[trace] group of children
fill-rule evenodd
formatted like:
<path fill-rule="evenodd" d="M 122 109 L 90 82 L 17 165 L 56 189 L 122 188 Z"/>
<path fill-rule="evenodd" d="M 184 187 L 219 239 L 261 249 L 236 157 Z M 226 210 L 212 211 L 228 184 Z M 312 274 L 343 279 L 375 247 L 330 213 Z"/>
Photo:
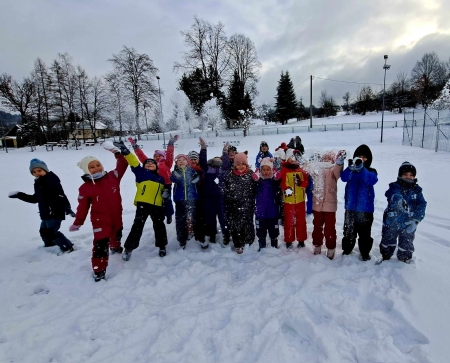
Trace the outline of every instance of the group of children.
<path fill-rule="evenodd" d="M 257 236 L 260 250 L 266 247 L 266 239 L 268 233 L 271 246 L 277 248 L 280 224 L 284 229 L 284 241 L 290 250 L 296 240 L 299 248 L 305 247 L 307 236 L 306 214 L 314 213 L 312 239 L 315 254 L 320 254 L 325 239 L 326 255 L 330 260 L 335 257 L 336 239 L 337 183 L 340 178 L 345 184 L 345 214 L 342 247 L 344 255 L 351 254 L 357 239 L 362 261 L 369 260 L 373 242 L 371 231 L 374 209 L 374 186 L 378 181 L 376 169 L 371 168 L 372 154 L 368 145 L 359 145 L 344 171 L 344 163 L 347 155 L 344 149 L 336 153 L 329 151 L 305 161 L 304 148 L 299 137 L 280 145 L 272 155 L 266 142 L 261 142 L 253 172 L 248 161 L 247 152 L 237 152 L 236 147 L 225 144 L 222 155 L 208 159 L 206 142 L 200 137 L 200 153 L 193 151 L 173 157 L 176 137 L 170 139 L 166 150 L 156 150 L 152 158 L 148 158 L 140 147 L 130 138 L 134 155 L 123 142 L 105 143 L 104 148 L 113 153 L 116 159 L 116 169 L 107 173 L 100 161 L 92 156 L 86 156 L 78 164 L 84 173 L 79 191 L 77 213 L 73 213 L 58 177 L 50 171 L 45 163 L 37 159 L 31 160 L 29 170 L 35 178 L 35 192 L 32 196 L 21 192 L 11 192 L 8 197 L 39 204 L 41 223 L 40 234 L 46 247 L 58 245 L 63 253 L 73 251 L 73 244 L 58 230 L 67 213 L 76 218 L 69 231 L 77 231 L 84 223 L 89 211 L 94 235 L 92 254 L 92 265 L 95 281 L 104 280 L 110 254 L 121 253 L 123 261 L 128 261 L 139 244 L 147 217 L 152 219 L 156 246 L 160 257 L 166 256 L 167 234 L 165 223 L 170 225 L 174 212 L 177 240 L 182 249 L 192 237 L 205 249 L 217 240 L 217 219 L 222 232 L 222 247 L 227 246 L 232 241 L 236 252 L 241 255 L 246 244 L 251 245 Z M 398 244 L 397 258 L 407 263 L 412 257 L 414 236 L 417 224 L 424 218 L 426 203 L 416 179 L 416 168 L 406 161 L 401 165 L 396 182 L 391 183 L 386 194 L 388 206 L 384 213 L 380 251 L 384 260 L 391 258 Z M 132 227 L 122 248 L 121 241 L 123 227 L 120 182 L 129 165 L 135 176 L 136 190 L 134 201 L 136 212 Z"/>

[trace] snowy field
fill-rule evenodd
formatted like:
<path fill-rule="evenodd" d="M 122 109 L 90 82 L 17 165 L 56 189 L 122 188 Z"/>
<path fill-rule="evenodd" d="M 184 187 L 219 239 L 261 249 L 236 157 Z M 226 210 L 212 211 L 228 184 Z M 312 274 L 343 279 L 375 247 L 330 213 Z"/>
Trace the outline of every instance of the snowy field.
<path fill-rule="evenodd" d="M 114 167 L 114 157 L 100 146 L 86 147 L 79 151 L 56 149 L 49 153 L 41 146 L 33 154 L 24 149 L 0 152 L 2 202 L 0 216 L 0 363 L 72 363 L 85 362 L 132 363 L 163 362 L 221 362 L 234 363 L 267 362 L 358 362 L 362 363 L 447 362 L 450 355 L 450 280 L 450 225 L 448 184 L 450 180 L 450 154 L 402 146 L 402 128 L 385 130 L 383 145 L 379 142 L 381 130 L 365 130 L 305 133 L 300 135 L 307 152 L 346 149 L 350 157 L 358 145 L 365 143 L 371 147 L 374 157 L 372 166 L 378 170 L 380 181 L 376 184 L 375 217 L 372 232 L 375 241 L 371 261 L 360 262 L 357 246 L 352 255 L 342 256 L 341 249 L 344 209 L 344 184 L 339 182 L 337 222 L 338 242 L 336 259 L 329 261 L 325 255 L 313 256 L 311 243 L 312 219 L 308 217 L 308 239 L 306 249 L 289 251 L 284 247 L 257 252 L 257 242 L 240 255 L 217 244 L 204 251 L 196 241 L 189 241 L 186 250 L 178 250 L 174 225 L 168 226 L 169 243 L 167 256 L 160 259 L 154 244 L 151 222 L 147 222 L 141 244 L 127 263 L 118 255 L 111 256 L 106 281 L 94 283 L 90 265 L 92 234 L 89 222 L 76 233 L 67 232 L 73 218 L 64 221 L 61 229 L 75 244 L 76 252 L 57 257 L 58 247 L 44 249 L 38 233 L 40 222 L 36 206 L 6 197 L 9 191 L 16 190 L 33 193 L 33 178 L 28 171 L 29 159 L 36 157 L 42 159 L 60 178 L 74 210 L 77 205 L 77 191 L 81 183 L 81 171 L 75 164 L 83 157 L 90 154 L 97 156 L 109 171 Z M 407 265 L 393 258 L 376 267 L 375 262 L 380 256 L 378 246 L 381 236 L 382 213 L 386 206 L 384 194 L 390 182 L 395 181 L 399 166 L 406 159 L 417 167 L 417 176 L 428 204 L 425 219 L 417 228 L 413 263 Z M 130 231 L 135 212 L 133 201 L 135 187 L 133 174 L 128 170 L 122 181 L 124 236 Z M 247 150 L 253 164 L 262 137 L 240 138 L 240 151 Z M 177 154 L 199 149 L 197 140 L 178 140 Z M 264 136 L 271 150 L 295 134 Z M 154 149 L 161 148 L 161 141 L 143 141 L 144 151 L 151 156 Z M 208 148 L 208 157 L 220 155 L 221 147 Z M 217 145 L 226 139 L 210 139 Z"/>

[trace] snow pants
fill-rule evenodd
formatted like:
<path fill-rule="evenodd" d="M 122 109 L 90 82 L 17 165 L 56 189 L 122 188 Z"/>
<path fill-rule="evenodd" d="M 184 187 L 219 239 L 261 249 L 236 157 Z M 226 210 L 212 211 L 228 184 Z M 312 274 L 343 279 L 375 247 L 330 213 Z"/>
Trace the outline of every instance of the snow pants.
<path fill-rule="evenodd" d="M 313 221 L 314 229 L 312 234 L 313 242 L 314 246 L 323 246 L 323 240 L 325 237 L 326 245 L 327 249 L 336 249 L 336 239 L 337 239 L 335 226 L 336 222 L 336 212 L 322 212 L 314 211 L 314 217 Z"/>
<path fill-rule="evenodd" d="M 255 218 L 256 226 L 256 234 L 258 238 L 260 247 L 266 247 L 266 237 L 268 232 L 273 246 L 275 240 L 276 242 L 279 235 L 279 229 L 278 218 Z"/>
<path fill-rule="evenodd" d="M 109 252 L 109 248 L 117 248 L 121 247 L 120 241 L 122 237 L 122 233 L 123 227 L 121 218 L 109 224 L 93 224 L 94 239 L 93 243 L 92 256 L 91 262 L 94 273 L 105 271 L 108 265 Z"/>
<path fill-rule="evenodd" d="M 175 201 L 175 211 L 176 227 L 177 239 L 181 245 L 185 245 L 188 240 L 194 235 L 194 225 L 196 217 L 196 211 L 195 209 L 197 200 L 190 200 L 186 201 Z"/>
<path fill-rule="evenodd" d="M 294 204 L 284 203 L 284 241 L 288 243 L 293 243 L 296 238 L 298 242 L 306 241 L 307 237 L 306 212 L 305 206 L 305 202 L 299 202 L 301 203 Z"/>
<path fill-rule="evenodd" d="M 166 228 L 164 222 L 164 207 L 153 205 L 148 203 L 138 202 L 134 221 L 130 232 L 125 242 L 124 247 L 127 250 L 133 250 L 139 247 L 140 240 L 142 235 L 145 223 L 149 215 L 152 220 L 155 239 L 155 246 L 164 249 L 167 244 L 167 237 Z"/>
<path fill-rule="evenodd" d="M 224 240 L 229 239 L 230 234 L 228 225 L 226 219 L 225 204 L 222 195 L 205 195 L 204 202 L 204 212 L 206 228 L 205 229 L 206 235 L 210 237 L 214 242 L 217 232 L 217 219 L 218 219 L 224 238 Z"/>
<path fill-rule="evenodd" d="M 356 242 L 356 238 L 358 235 L 358 244 L 360 252 L 362 256 L 369 256 L 373 243 L 373 239 L 371 236 L 371 228 L 373 221 L 373 213 L 367 212 L 358 212 L 346 210 L 345 212 L 344 227 L 342 243 L 343 254 L 350 254 L 354 248 Z"/>
<path fill-rule="evenodd" d="M 66 251 L 70 249 L 73 245 L 73 243 L 65 237 L 65 235 L 59 231 L 62 221 L 58 219 L 50 219 L 46 220 L 42 220 L 41 223 L 39 232 L 42 239 L 44 243 L 45 247 L 50 247 L 56 245 L 60 247 L 61 251 Z"/>
<path fill-rule="evenodd" d="M 414 247 L 413 243 L 415 236 L 415 232 L 411 233 L 407 233 L 405 228 L 399 223 L 394 222 L 388 225 L 384 221 L 382 229 L 382 237 L 380 245 L 380 252 L 383 256 L 390 257 L 393 255 L 397 246 L 397 239 L 398 237 L 398 242 L 397 259 L 411 259 L 414 251 Z"/>
<path fill-rule="evenodd" d="M 196 209 L 196 216 L 193 222 L 194 236 L 196 241 L 203 242 L 205 242 L 205 220 L 204 201 L 203 197 L 200 197 L 196 202 L 195 211 Z"/>
<path fill-rule="evenodd" d="M 238 209 L 234 209 L 232 213 L 228 217 L 229 226 L 232 240 L 235 248 L 244 247 L 245 243 L 250 245 L 254 242 L 255 236 L 255 231 L 253 219 L 254 215 L 254 210 L 244 211 L 240 213 Z"/>

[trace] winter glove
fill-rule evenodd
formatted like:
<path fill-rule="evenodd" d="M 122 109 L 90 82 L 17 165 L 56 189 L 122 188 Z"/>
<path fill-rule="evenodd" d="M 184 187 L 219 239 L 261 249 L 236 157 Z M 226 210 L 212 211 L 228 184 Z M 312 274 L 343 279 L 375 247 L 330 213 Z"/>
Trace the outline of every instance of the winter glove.
<path fill-rule="evenodd" d="M 206 149 L 207 147 L 207 145 L 204 139 L 200 137 L 199 140 L 199 144 L 200 142 L 201 149 Z"/>
<path fill-rule="evenodd" d="M 352 170 L 353 162 L 353 161 L 354 160 L 350 159 L 348 161 L 348 166 L 350 169 L 351 170 Z"/>
<path fill-rule="evenodd" d="M 168 145 L 173 146 L 175 143 L 176 142 L 178 141 L 179 137 L 180 136 L 176 135 L 173 137 L 172 138 L 171 134 L 169 140 Z"/>
<path fill-rule="evenodd" d="M 363 159 L 358 158 L 354 158 L 351 165 L 349 166 L 350 170 L 355 172 L 359 172 L 364 168 L 364 164 L 362 160 Z M 350 160 L 349 161 L 350 163 Z"/>
<path fill-rule="evenodd" d="M 13 192 L 9 192 L 8 195 L 9 198 L 18 198 L 20 192 L 18 191 L 11 191 Z"/>
<path fill-rule="evenodd" d="M 194 174 L 191 179 L 191 183 L 195 184 L 199 182 L 200 180 L 200 176 L 198 174 Z"/>
<path fill-rule="evenodd" d="M 121 154 L 125 156 L 130 154 L 130 150 L 127 148 L 123 142 L 124 141 L 119 141 L 121 142 L 113 142 L 114 146 L 115 146 L 119 149 Z"/>
<path fill-rule="evenodd" d="M 162 193 L 162 198 L 165 199 L 169 198 L 170 195 L 168 190 L 166 189 L 164 189 Z"/>
<path fill-rule="evenodd" d="M 291 188 L 287 188 L 284 193 L 285 193 L 286 198 L 287 197 L 292 195 L 293 193 L 292 189 Z"/>
<path fill-rule="evenodd" d="M 345 150 L 339 150 L 336 156 L 336 164 L 339 165 L 343 165 L 344 163 L 345 158 L 346 160 L 347 155 Z"/>
<path fill-rule="evenodd" d="M 134 151 L 135 150 L 140 148 L 138 144 L 136 144 L 135 140 L 131 137 L 129 137 L 128 140 L 130 143 Z"/>
<path fill-rule="evenodd" d="M 72 211 L 70 207 L 68 207 L 65 212 L 66 215 L 71 215 L 69 216 L 74 217 L 76 216 L 74 212 Z"/>
<path fill-rule="evenodd" d="M 414 233 L 416 230 L 417 226 L 419 222 L 418 220 L 414 219 L 404 223 L 407 227 L 406 228 L 406 232 L 409 233 Z"/>
<path fill-rule="evenodd" d="M 257 171 L 253 173 L 252 176 L 253 180 L 258 181 L 260 179 L 260 175 L 259 171 Z"/>
<path fill-rule="evenodd" d="M 79 230 L 81 226 L 76 225 L 72 225 L 69 227 L 69 231 L 72 232 L 77 231 Z"/>
<path fill-rule="evenodd" d="M 103 147 L 104 149 L 113 153 L 118 153 L 120 152 L 119 148 L 114 145 L 111 141 L 106 141 L 103 143 Z"/>
<path fill-rule="evenodd" d="M 226 153 L 228 153 L 229 146 L 230 146 L 229 142 L 226 142 L 223 148 L 223 152 Z"/>

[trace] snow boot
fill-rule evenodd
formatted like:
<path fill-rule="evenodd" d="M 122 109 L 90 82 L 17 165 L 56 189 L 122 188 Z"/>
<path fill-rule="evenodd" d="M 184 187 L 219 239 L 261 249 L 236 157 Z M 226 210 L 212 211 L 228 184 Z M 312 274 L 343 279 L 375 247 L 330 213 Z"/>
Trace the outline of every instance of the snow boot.
<path fill-rule="evenodd" d="M 209 246 L 209 242 L 207 241 L 204 241 L 200 242 L 200 244 L 202 249 L 207 249 Z"/>
<path fill-rule="evenodd" d="M 304 248 L 305 246 L 305 245 L 304 241 L 299 241 L 298 244 L 298 248 Z"/>
<path fill-rule="evenodd" d="M 123 261 L 129 261 L 130 257 L 131 259 L 132 250 L 129 250 L 125 249 L 122 255 L 122 256 Z"/>
<path fill-rule="evenodd" d="M 271 239 L 271 247 L 276 248 L 278 248 L 278 240 L 276 237 L 275 239 Z"/>
<path fill-rule="evenodd" d="M 411 260 L 411 258 L 408 258 L 402 257 L 397 259 L 400 261 L 408 264 L 409 264 Z"/>
<path fill-rule="evenodd" d="M 95 282 L 98 282 L 105 279 L 106 271 L 107 270 L 102 270 L 104 271 L 95 272 L 94 274 L 94 278 Z"/>
<path fill-rule="evenodd" d="M 166 255 L 166 250 L 164 249 L 160 249 L 159 252 L 159 257 L 165 257 Z"/>
<path fill-rule="evenodd" d="M 371 256 L 369 254 L 367 255 L 361 255 L 361 260 L 363 261 L 367 261 L 371 260 Z"/>
<path fill-rule="evenodd" d="M 258 252 L 262 251 L 260 250 L 266 248 L 266 241 L 264 240 L 259 240 L 259 247 Z"/>
<path fill-rule="evenodd" d="M 291 242 L 286 242 L 286 248 L 289 249 L 293 249 L 293 243 Z"/>
<path fill-rule="evenodd" d="M 123 251 L 123 247 L 120 246 L 115 248 L 110 248 L 110 254 L 113 255 L 116 253 L 122 253 Z"/>
<path fill-rule="evenodd" d="M 328 249 L 327 253 L 327 257 L 331 260 L 333 260 L 335 255 L 335 249 Z"/>
<path fill-rule="evenodd" d="M 61 250 L 59 254 L 58 252 L 58 256 L 65 254 L 67 254 L 73 252 L 74 252 L 73 244 L 69 249 L 65 250 Z"/>
<path fill-rule="evenodd" d="M 229 245 L 230 241 L 230 237 L 228 236 L 223 236 L 223 240 L 222 244 L 224 248 L 225 247 Z"/>
<path fill-rule="evenodd" d="M 216 235 L 212 236 L 209 237 L 209 242 L 212 243 L 216 243 Z"/>
<path fill-rule="evenodd" d="M 186 242 L 179 242 L 179 244 L 180 248 L 184 250 L 186 246 Z"/>
<path fill-rule="evenodd" d="M 238 247 L 235 249 L 237 254 L 242 254 L 244 250 L 244 247 Z"/>
<path fill-rule="evenodd" d="M 321 253 L 321 246 L 314 246 L 314 255 L 320 255 Z"/>

